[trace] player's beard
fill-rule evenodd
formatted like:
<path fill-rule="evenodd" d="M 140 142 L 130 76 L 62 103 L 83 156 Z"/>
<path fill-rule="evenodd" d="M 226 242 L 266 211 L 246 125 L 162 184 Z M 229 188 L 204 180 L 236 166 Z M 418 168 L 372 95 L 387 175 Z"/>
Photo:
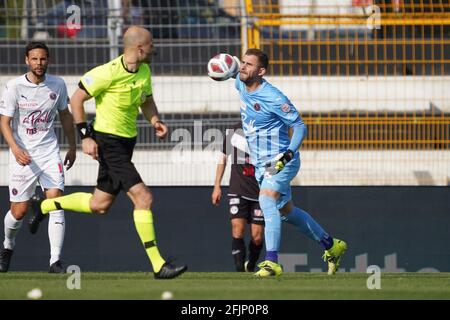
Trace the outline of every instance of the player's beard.
<path fill-rule="evenodd" d="M 41 78 L 45 76 L 47 68 L 46 66 L 40 66 L 42 67 L 37 67 L 33 69 L 30 70 L 33 75 L 37 78 Z"/>
<path fill-rule="evenodd" d="M 252 77 L 248 74 L 244 74 L 240 73 L 239 76 L 241 81 L 248 86 L 258 81 L 259 81 L 259 79 L 255 77 Z"/>
<path fill-rule="evenodd" d="M 241 72 L 240 71 L 239 76 L 240 80 L 245 83 L 247 83 L 249 80 L 249 76 L 248 74 L 244 74 Z"/>

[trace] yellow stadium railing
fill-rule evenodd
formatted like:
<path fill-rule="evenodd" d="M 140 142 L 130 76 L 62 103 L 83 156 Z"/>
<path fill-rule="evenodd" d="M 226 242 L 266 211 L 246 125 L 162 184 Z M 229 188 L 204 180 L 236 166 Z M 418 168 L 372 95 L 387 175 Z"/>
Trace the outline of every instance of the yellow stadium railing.
<path fill-rule="evenodd" d="M 367 114 L 359 114 L 355 115 L 342 113 L 330 114 L 307 114 L 302 117 L 308 127 L 308 139 L 304 140 L 303 149 L 308 150 L 389 150 L 450 150 L 450 117 L 443 115 L 410 115 L 403 113 Z"/>
<path fill-rule="evenodd" d="M 372 77 L 383 86 L 383 80 L 391 76 L 400 76 L 398 87 L 413 77 L 417 83 L 426 83 L 437 78 L 450 85 L 450 3 L 446 1 L 385 1 L 353 0 L 351 5 L 346 1 L 311 1 L 245 0 L 245 9 L 248 17 L 247 42 L 243 47 L 257 47 L 268 53 L 271 60 L 269 74 L 286 77 L 286 84 L 294 77 L 337 77 L 336 81 L 343 83 L 350 77 Z M 305 143 L 305 148 L 314 150 L 325 149 L 351 150 L 394 149 L 413 150 L 417 149 L 450 150 L 450 108 L 445 107 L 436 111 L 431 109 L 418 111 L 413 108 L 402 111 L 390 110 L 369 110 L 362 107 L 352 112 L 343 111 L 306 112 L 303 116 L 310 130 L 308 139 Z M 379 95 L 363 97 L 363 101 L 390 100 L 404 104 L 416 102 L 411 98 L 406 101 L 404 96 L 388 97 Z M 444 90 L 431 97 L 442 103 L 448 98 Z M 333 82 L 325 80 L 324 90 Z M 430 99 L 430 106 L 435 103 Z"/>

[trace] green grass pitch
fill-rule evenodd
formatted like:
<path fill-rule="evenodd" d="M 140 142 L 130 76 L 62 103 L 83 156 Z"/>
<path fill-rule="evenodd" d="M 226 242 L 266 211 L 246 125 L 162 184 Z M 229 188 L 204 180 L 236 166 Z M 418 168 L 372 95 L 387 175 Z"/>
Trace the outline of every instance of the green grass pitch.
<path fill-rule="evenodd" d="M 0 275 L 0 299 L 27 299 L 27 292 L 34 288 L 40 288 L 43 294 L 42 299 L 138 299 L 161 300 L 161 296 L 164 291 L 172 291 L 174 300 L 257 300 L 342 299 L 450 299 L 450 273 L 391 273 L 381 274 L 381 289 L 375 289 L 369 290 L 366 285 L 369 274 L 357 273 L 339 273 L 334 276 L 317 273 L 284 273 L 280 278 L 256 279 L 250 273 L 222 273 L 188 272 L 176 279 L 168 280 L 153 280 L 153 273 L 137 272 L 103 273 L 81 272 L 81 289 L 67 289 L 67 281 L 72 274 L 51 274 L 36 272 L 9 272 Z"/>

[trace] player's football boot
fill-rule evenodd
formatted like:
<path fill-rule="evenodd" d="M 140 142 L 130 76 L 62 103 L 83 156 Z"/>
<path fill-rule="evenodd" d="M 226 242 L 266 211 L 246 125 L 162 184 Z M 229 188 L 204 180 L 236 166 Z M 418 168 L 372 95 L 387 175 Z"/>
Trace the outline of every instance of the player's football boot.
<path fill-rule="evenodd" d="M 13 250 L 3 248 L 0 252 L 0 272 L 7 272 L 9 268 L 11 259 L 13 252 Z"/>
<path fill-rule="evenodd" d="M 66 271 L 61 260 L 59 260 L 50 265 L 49 272 L 50 273 L 65 273 Z"/>
<path fill-rule="evenodd" d="M 171 279 L 179 276 L 187 270 L 187 266 L 185 265 L 177 266 L 173 265 L 169 262 L 165 262 L 163 266 L 161 268 L 159 272 L 155 272 L 154 274 L 154 278 L 157 279 Z"/>
<path fill-rule="evenodd" d="M 254 274 L 255 277 L 263 278 L 268 277 L 274 276 L 279 277 L 282 273 L 282 266 L 274 262 L 267 260 L 262 262 L 257 266 L 261 269 L 255 273 Z"/>
<path fill-rule="evenodd" d="M 344 253 L 346 252 L 347 248 L 347 244 L 342 240 L 341 240 L 334 238 L 333 241 L 333 245 L 330 249 L 326 250 L 323 256 L 324 261 L 329 263 L 328 264 L 328 275 L 332 275 L 336 273 L 339 269 L 340 261 Z"/>
<path fill-rule="evenodd" d="M 30 233 L 34 234 L 36 233 L 41 222 L 47 215 L 42 214 L 41 208 L 41 204 L 44 199 L 39 197 L 38 195 L 34 195 L 30 200 L 30 205 L 32 216 L 29 221 L 29 227 Z"/>

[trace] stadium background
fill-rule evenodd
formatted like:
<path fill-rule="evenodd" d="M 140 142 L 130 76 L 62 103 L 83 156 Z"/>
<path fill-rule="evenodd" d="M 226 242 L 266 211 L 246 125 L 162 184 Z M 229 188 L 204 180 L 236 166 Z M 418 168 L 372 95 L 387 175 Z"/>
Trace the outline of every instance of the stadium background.
<path fill-rule="evenodd" d="M 220 133 L 239 119 L 239 101 L 232 82 L 215 83 L 206 76 L 206 61 L 218 52 L 227 52 L 238 55 L 249 47 L 261 47 L 272 58 L 268 79 L 286 93 L 298 108 L 309 128 L 309 135 L 302 148 L 302 168 L 293 182 L 295 201 L 308 210 L 332 233 L 348 240 L 350 248 L 342 264 L 347 271 L 364 271 L 367 265 L 376 264 L 388 271 L 450 271 L 449 233 L 450 131 L 450 1 L 413 0 L 299 0 L 191 1 L 187 0 L 95 1 L 0 1 L 0 94 L 6 81 L 26 71 L 23 61 L 23 48 L 30 39 L 46 40 L 51 50 L 50 73 L 63 76 L 71 94 L 84 71 L 120 54 L 121 36 L 129 24 L 143 24 L 153 31 L 158 54 L 152 64 L 155 101 L 172 131 L 167 139 L 159 142 L 144 121 L 139 122 L 138 146 L 134 161 L 144 180 L 155 192 L 157 233 L 162 250 L 188 263 L 193 271 L 231 271 L 230 236 L 226 204 L 218 208 L 209 205 L 215 171 L 215 152 L 220 144 Z M 130 203 L 123 195 L 107 217 L 90 217 L 68 213 L 65 260 L 87 270 L 147 270 L 147 265 L 132 224 Z M 319 248 L 287 226 L 283 234 L 282 261 L 288 271 L 316 271 L 322 267 Z M 11 270 L 41 270 L 46 268 L 48 241 L 43 227 L 34 239 L 24 229 L 19 235 Z M 76 166 L 66 174 L 68 191 L 95 185 L 97 164 L 79 152 Z M 0 161 L 1 211 L 7 212 L 8 149 L 1 139 Z M 80 6 L 81 28 L 78 32 L 67 28 L 68 19 L 74 13 L 66 10 L 73 4 Z M 58 126 L 58 133 L 64 148 L 66 143 Z M 87 109 L 92 113 L 95 107 L 91 102 Z"/>

